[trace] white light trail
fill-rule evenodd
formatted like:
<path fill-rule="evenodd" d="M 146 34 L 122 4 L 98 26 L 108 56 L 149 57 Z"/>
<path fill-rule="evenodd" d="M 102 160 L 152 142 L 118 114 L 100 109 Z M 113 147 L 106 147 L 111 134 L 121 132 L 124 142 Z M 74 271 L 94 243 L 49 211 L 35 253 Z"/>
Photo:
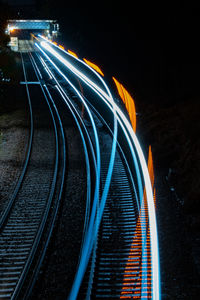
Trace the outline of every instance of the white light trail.
<path fill-rule="evenodd" d="M 100 209 L 97 209 L 98 199 L 99 193 L 97 196 L 96 192 L 99 191 L 99 187 L 100 170 L 99 166 L 100 162 L 100 157 L 98 156 L 100 153 L 100 149 L 95 149 L 98 151 L 97 156 L 97 167 L 98 189 L 95 187 L 95 194 L 93 204 L 88 230 L 86 234 L 85 243 L 82 251 L 82 255 L 80 261 L 79 267 L 76 274 L 75 279 L 69 298 L 73 300 L 76 299 L 79 290 L 90 256 L 91 251 L 94 244 L 95 236 L 97 234 L 100 223 L 100 216 L 102 216 L 107 196 L 110 184 L 114 162 L 115 155 L 116 151 L 117 131 L 117 121 L 116 116 L 114 111 L 114 135 L 112 148 L 110 161 L 106 181 L 100 203 Z M 62 75 L 75 91 L 78 96 L 85 105 L 89 115 L 91 115 L 88 107 L 83 98 L 78 91 L 64 74 L 60 70 L 40 47 L 37 43 L 36 45 L 43 53 L 54 66 L 58 72 Z M 91 123 L 94 122 L 92 117 Z M 96 186 L 97 188 L 97 181 Z"/>
<path fill-rule="evenodd" d="M 105 102 L 113 113 L 113 108 L 117 113 L 119 109 L 125 121 L 129 123 L 125 116 L 115 103 L 110 92 L 109 93 L 109 89 L 101 77 L 101 80 L 106 88 L 107 94 L 97 85 L 81 72 L 76 69 L 75 67 L 59 54 L 50 46 L 46 42 L 42 41 L 40 46 L 44 46 L 44 48 L 52 54 L 61 62 L 67 67 L 87 85 Z M 135 166 L 138 184 L 139 190 L 139 196 L 141 204 L 142 204 L 143 198 L 143 189 L 142 182 L 140 174 L 140 172 L 137 160 L 133 146 L 129 137 L 130 132 L 125 129 L 124 125 L 118 117 L 118 120 L 123 130 L 128 142 L 131 152 Z M 66 76 L 63 73 L 59 71 L 59 72 L 66 80 Z M 100 78 L 99 74 L 96 74 L 96 73 L 92 68 L 92 71 Z M 58 67 L 57 67 L 54 62 L 53 64 L 56 68 L 58 71 Z M 88 65 L 84 63 L 87 68 L 91 69 Z M 50 59 L 50 60 L 52 64 L 52 60 Z M 131 125 L 130 128 L 132 129 Z"/>
<path fill-rule="evenodd" d="M 70 63 L 65 59 L 57 52 L 46 42 L 41 42 L 41 46 L 43 47 L 53 55 L 68 68 L 85 83 L 93 89 L 97 94 L 102 96 L 101 98 L 110 109 L 111 111 L 116 110 L 117 114 L 117 118 L 119 123 L 122 127 L 127 139 L 129 139 L 129 144 L 133 157 L 136 157 L 130 141 L 129 135 L 135 148 L 138 156 L 140 165 L 142 170 L 142 173 L 146 190 L 148 208 L 149 220 L 150 233 L 151 245 L 151 251 L 152 271 L 153 299 L 156 300 L 160 299 L 160 280 L 159 259 L 158 240 L 156 220 L 155 211 L 152 188 L 148 170 L 147 166 L 141 147 L 135 134 L 130 123 L 124 114 L 111 97 L 106 93 L 97 85 Z M 143 199 L 143 191 L 142 192 L 140 187 L 139 189 L 140 198 L 141 204 Z M 140 181 L 138 184 L 141 185 Z"/>

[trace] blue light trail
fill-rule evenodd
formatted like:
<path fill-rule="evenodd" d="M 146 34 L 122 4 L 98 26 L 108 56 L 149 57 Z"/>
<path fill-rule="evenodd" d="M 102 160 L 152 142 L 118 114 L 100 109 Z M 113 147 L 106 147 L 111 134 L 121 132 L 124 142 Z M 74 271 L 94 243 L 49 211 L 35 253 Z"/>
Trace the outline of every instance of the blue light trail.
<path fill-rule="evenodd" d="M 84 74 L 81 72 L 64 58 L 50 46 L 48 41 L 46 41 L 41 43 L 41 48 L 37 43 L 36 45 L 57 71 L 72 87 L 86 108 L 92 124 L 94 131 L 96 143 L 97 163 L 97 167 L 98 173 L 96 182 L 95 197 L 89 226 L 78 271 L 75 280 L 69 299 L 72 300 L 76 299 L 78 292 L 92 249 L 98 230 L 99 225 L 103 212 L 112 173 L 113 165 L 116 148 L 117 122 L 120 125 L 127 140 L 136 169 L 137 178 L 139 190 L 140 207 L 142 207 L 143 201 L 143 192 L 144 188 L 142 183 L 141 176 L 143 177 L 147 198 L 150 231 L 151 251 L 152 284 L 152 298 L 156 300 L 160 299 L 160 279 L 159 260 L 158 241 L 156 219 L 152 188 L 147 166 L 141 147 L 129 121 L 116 103 L 115 103 L 107 86 L 99 74 L 96 74 L 103 84 L 107 92 L 103 90 Z M 76 76 L 80 79 L 96 93 L 113 113 L 114 119 L 114 132 L 113 145 L 111 154 L 111 158 L 108 170 L 107 179 L 102 196 L 99 209 L 98 211 L 99 193 L 100 167 L 100 152 L 98 138 L 93 118 L 85 101 L 79 92 L 64 74 L 50 58 L 43 49 L 49 52 L 68 68 Z M 141 174 L 138 164 L 140 165 L 142 171 Z M 146 273 L 146 267 L 142 272 Z M 87 64 L 86 66 L 91 69 Z M 136 158 L 135 150 L 137 154 Z M 94 70 L 91 71 L 96 73 Z"/>

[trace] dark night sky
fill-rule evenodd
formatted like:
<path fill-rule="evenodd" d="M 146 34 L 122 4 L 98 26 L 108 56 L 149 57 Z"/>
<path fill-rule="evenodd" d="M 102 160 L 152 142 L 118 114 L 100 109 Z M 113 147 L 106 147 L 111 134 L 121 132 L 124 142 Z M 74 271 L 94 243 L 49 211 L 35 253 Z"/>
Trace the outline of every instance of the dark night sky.
<path fill-rule="evenodd" d="M 76 49 L 80 49 L 82 53 L 97 61 L 108 72 L 117 76 L 117 78 L 127 85 L 129 90 L 144 99 L 158 100 L 165 99 L 168 101 L 175 101 L 191 95 L 197 93 L 199 88 L 198 72 L 199 68 L 199 52 L 198 39 L 199 21 L 197 7 L 196 3 L 180 1 L 168 1 L 163 4 L 163 1 L 158 2 L 150 1 L 125 1 L 107 2 L 109 1 L 87 2 L 86 6 L 82 5 L 78 10 L 72 3 L 68 9 L 57 10 L 60 17 L 61 30 L 65 35 L 65 40 L 71 44 L 76 43 Z"/>
<path fill-rule="evenodd" d="M 60 24 L 60 29 L 62 34 L 61 39 L 64 43 L 66 47 L 70 48 L 79 54 L 97 63 L 103 70 L 107 74 L 116 76 L 120 81 L 126 85 L 129 90 L 136 98 L 151 101 L 165 101 L 169 102 L 180 101 L 184 98 L 199 95 L 199 88 L 198 75 L 200 62 L 199 57 L 198 34 L 199 36 L 199 22 L 198 3 L 193 1 L 176 0 L 162 1 L 108 1 L 110 0 L 92 1 L 70 1 L 36 0 L 38 13 L 38 17 L 51 18 L 57 18 Z M 23 0 L 16 0 L 15 3 L 19 2 L 23 2 Z M 24 2 L 28 4 L 29 0 Z"/>
<path fill-rule="evenodd" d="M 6 3 L 10 5 L 23 5 L 30 4 L 28 5 L 33 4 L 35 3 L 35 0 L 2 0 L 3 3 Z"/>

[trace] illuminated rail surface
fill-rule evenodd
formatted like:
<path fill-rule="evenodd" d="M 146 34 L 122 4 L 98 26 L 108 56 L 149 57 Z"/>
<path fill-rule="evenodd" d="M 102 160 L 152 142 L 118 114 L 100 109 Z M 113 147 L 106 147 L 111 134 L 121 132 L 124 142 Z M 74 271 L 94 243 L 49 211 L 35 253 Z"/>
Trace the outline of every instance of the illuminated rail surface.
<path fill-rule="evenodd" d="M 65 51 L 63 47 L 41 37 L 36 37 L 35 46 L 37 51 L 29 55 L 34 68 L 37 74 L 37 79 L 50 102 L 54 103 L 48 87 L 41 75 L 41 69 L 45 71 L 51 83 L 58 92 L 66 105 L 71 112 L 75 120 L 81 136 L 84 150 L 87 174 L 87 191 L 85 221 L 80 255 L 74 282 L 67 299 L 160 299 L 159 262 L 157 234 L 154 201 L 152 189 L 153 183 L 152 159 L 147 167 L 141 148 L 134 132 L 136 125 L 134 117 L 134 108 L 131 104 L 128 93 L 118 81 L 114 79 L 123 102 L 129 113 L 130 122 L 114 100 L 110 91 L 103 78 L 104 74 L 95 64 L 85 60 L 79 60 L 77 55 L 72 51 Z M 12 282 L 11 287 L 1 285 L 4 294 L 12 294 L 16 284 Z M 31 284 L 26 295 L 30 295 L 32 286 Z M 34 283 L 38 270 L 32 279 Z M 107 133 L 101 129 L 107 127 Z M 53 103 L 52 108 L 58 113 Z"/>
<path fill-rule="evenodd" d="M 63 188 L 65 169 L 65 143 L 62 125 L 59 115 L 45 88 L 40 85 L 38 78 L 38 74 L 34 72 L 34 67 L 31 53 L 21 53 L 22 64 L 24 75 L 24 83 L 26 88 L 30 111 L 30 135 L 26 158 L 20 178 L 7 206 L 2 214 L 0 226 L 0 299 L 22 299 L 21 290 L 25 282 L 27 286 L 27 292 L 23 289 L 23 294 L 29 294 L 41 264 L 54 224 Z M 42 103 L 41 109 L 43 113 L 39 113 L 36 105 L 33 100 L 35 96 L 34 89 L 37 88 L 37 95 Z M 39 130 L 41 125 L 45 126 L 43 112 L 48 123 L 49 130 L 43 131 Z M 40 158 L 46 164 L 46 172 L 44 177 L 43 168 L 40 170 Z M 32 70 L 27 71 L 27 61 L 32 62 Z M 26 281 L 27 273 L 32 279 L 30 286 Z M 49 138 L 49 145 L 43 145 L 43 139 L 45 139 Z"/>
<path fill-rule="evenodd" d="M 66 51 L 58 45 L 40 36 L 35 43 L 47 72 L 55 82 L 57 88 L 67 105 L 73 106 L 85 126 L 93 145 L 93 158 L 95 162 L 96 177 L 87 212 L 86 223 L 78 267 L 68 299 L 84 298 L 101 299 L 107 298 L 126 299 L 160 299 L 159 256 L 155 210 L 153 190 L 154 186 L 152 158 L 150 151 L 148 167 L 134 131 L 136 126 L 133 114 L 134 108 L 131 104 L 130 95 L 118 81 L 114 79 L 121 97 L 130 116 L 130 122 L 114 100 L 110 91 L 103 78 L 104 74 L 96 65 L 86 60 L 80 60 L 73 51 Z M 100 134 L 102 124 L 107 124 L 110 129 L 110 134 L 103 145 L 101 132 Z M 75 96 L 74 101 L 68 95 L 67 90 L 71 91 Z"/>

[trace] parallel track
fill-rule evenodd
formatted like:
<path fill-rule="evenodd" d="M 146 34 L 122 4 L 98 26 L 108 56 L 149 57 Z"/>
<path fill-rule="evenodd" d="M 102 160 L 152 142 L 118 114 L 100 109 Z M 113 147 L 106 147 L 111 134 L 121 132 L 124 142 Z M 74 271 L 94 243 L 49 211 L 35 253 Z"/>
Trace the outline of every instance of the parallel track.
<path fill-rule="evenodd" d="M 46 244 L 48 244 L 49 239 L 54 223 L 62 191 L 65 169 L 64 137 L 60 132 L 62 124 L 57 125 L 55 114 L 52 109 L 46 96 L 44 100 L 42 105 L 45 115 L 49 121 L 50 129 L 46 130 L 40 130 L 40 125 L 45 126 L 39 118 L 31 115 L 31 135 L 26 162 L 18 186 L 18 190 L 16 190 L 9 203 L 1 221 L 0 244 L 0 258 L 1 262 L 0 273 L 0 299 L 16 299 L 20 293 L 37 251 L 41 241 L 41 237 L 45 238 Z M 21 54 L 27 93 L 29 101 L 34 106 L 33 111 L 38 109 L 34 102 L 34 95 L 31 100 L 30 86 L 28 85 L 26 71 L 23 54 Z M 48 140 L 47 144 L 43 146 L 43 139 Z M 46 245 L 42 244 L 42 249 L 45 250 Z M 35 128 L 33 137 L 33 127 L 32 122 Z M 38 269 L 40 264 L 37 263 Z M 57 178 L 61 175 L 61 179 Z M 50 212 L 51 207 L 53 208 Z"/>
<path fill-rule="evenodd" d="M 94 299 L 103 298 L 114 298 L 119 299 L 123 283 L 122 284 L 126 262 L 131 243 L 131 240 L 134 234 L 138 212 L 137 212 L 134 187 L 130 184 L 131 180 L 131 176 L 127 162 L 123 162 L 122 159 L 117 151 L 109 195 L 108 196 L 104 213 L 101 227 L 98 238 L 96 250 L 97 252 L 93 254 L 95 262 L 90 261 L 90 267 L 86 274 L 83 286 L 81 290 L 79 298 L 82 299 L 86 297 L 86 294 Z M 103 188 L 105 184 L 109 162 L 112 143 L 112 138 L 107 134 L 100 132 L 104 124 L 105 126 L 105 120 L 101 120 L 100 115 L 95 114 L 93 108 L 92 112 L 96 127 L 98 130 L 99 139 L 104 140 L 104 147 L 100 143 L 101 157 L 101 183 Z M 94 145 L 95 142 L 93 131 L 91 124 L 86 123 L 86 126 Z M 73 91 L 69 92 L 69 87 L 63 88 L 67 94 L 70 94 L 70 99 L 78 100 L 77 96 L 73 95 Z M 70 103 L 75 109 L 81 120 L 81 112 L 78 105 Z M 133 268 L 131 274 L 139 272 L 139 266 Z M 112 248 L 113 243 L 118 245 L 117 249 Z M 123 158 L 124 154 L 121 153 Z M 110 131 L 112 137 L 112 131 Z"/>
<path fill-rule="evenodd" d="M 124 272 L 132 240 L 136 227 L 138 213 L 135 198 L 135 187 L 130 183 L 134 183 L 123 152 L 119 144 L 116 154 L 114 166 L 110 188 L 105 207 L 101 224 L 96 243 L 96 247 L 94 251 L 80 291 L 78 299 L 109 299 L 120 299 L 123 283 Z M 110 155 L 110 151 L 112 144 L 112 131 L 104 119 L 99 114 L 91 104 L 90 105 L 96 125 L 100 129 L 99 136 L 104 141 L 101 150 L 101 180 L 102 188 L 104 187 L 106 180 Z M 130 270 L 130 277 L 139 273 L 140 267 L 136 263 Z M 101 129 L 103 125 L 107 128 L 107 132 L 102 131 Z M 132 285 L 134 290 L 135 283 Z"/>
<path fill-rule="evenodd" d="M 151 255 L 157 254 L 157 248 L 153 245 L 150 252 L 150 232 L 154 225 L 154 212 L 151 207 L 152 197 L 149 177 L 141 174 L 141 170 L 145 173 L 147 168 L 142 155 L 130 127 L 119 109 L 114 103 L 111 93 L 99 76 L 90 67 L 88 71 L 103 88 L 101 88 L 67 62 L 63 65 L 57 59 L 55 51 L 50 49 L 48 45 L 42 44 L 51 57 L 38 45 L 41 54 L 27 54 L 35 73 L 35 80 L 37 85 L 41 90 L 49 111 L 49 118 L 52 124 L 50 131 L 54 131 L 56 157 L 53 161 L 54 152 L 47 154 L 47 160 L 53 162 L 47 169 L 46 175 L 42 177 L 42 173 L 38 173 L 36 178 L 34 161 L 38 159 L 35 148 L 35 144 L 38 138 L 38 145 L 42 145 L 39 135 L 32 136 L 33 143 L 26 168 L 17 192 L 9 206 L 2 222 L 2 232 L 0 232 L 0 242 L 2 262 L 0 282 L 0 298 L 14 299 L 22 295 L 27 299 L 30 295 L 44 257 L 56 217 L 64 183 L 65 165 L 65 149 L 64 132 L 58 110 L 42 73 L 46 71 L 51 79 L 51 87 L 58 92 L 74 118 L 82 140 L 85 157 L 87 176 L 87 188 L 85 222 L 79 259 L 73 285 L 68 300 L 83 299 L 127 299 L 131 298 L 140 299 L 159 299 L 158 290 L 158 283 L 159 273 L 155 267 L 156 261 L 153 256 L 151 263 Z M 75 66 L 81 66 L 81 71 L 86 70 L 86 66 L 76 59 Z M 40 191 L 35 190 L 30 195 L 30 180 Z M 25 73 L 26 88 L 28 93 L 32 83 L 28 83 Z M 49 145 L 45 145 L 46 149 L 52 149 L 52 139 L 49 139 Z M 25 280 L 29 270 L 31 280 L 27 284 Z M 150 198 L 147 210 L 146 192 Z M 21 292 L 24 281 L 26 285 L 25 292 Z M 50 206 L 55 207 L 49 217 Z M 34 259 L 35 268 L 31 270 L 31 264 Z M 69 72 L 65 73 L 65 67 L 69 67 Z M 148 217 L 148 209 L 153 214 Z M 38 259 L 33 258 L 38 252 Z M 37 183 L 37 177 L 42 182 Z M 146 190 L 144 194 L 144 181 Z M 111 124 L 109 128 L 107 121 Z M 70 62 L 74 59 L 70 57 Z"/>
<path fill-rule="evenodd" d="M 159 299 L 158 288 L 159 271 L 157 273 L 156 258 L 153 253 L 157 255 L 156 240 L 156 231 L 151 239 L 155 241 L 150 247 L 150 231 L 155 226 L 154 219 L 154 209 L 151 202 L 151 190 L 149 177 L 143 174 L 148 171 L 143 156 L 137 141 L 121 111 L 117 108 L 120 133 L 123 137 L 119 136 L 119 147 L 115 154 L 114 165 L 113 169 L 111 155 L 114 145 L 116 130 L 114 125 L 109 138 L 101 128 L 105 125 L 100 114 L 90 109 L 83 94 L 85 88 L 86 96 L 91 98 L 89 102 L 95 106 L 110 122 L 114 124 L 115 105 L 113 105 L 109 90 L 105 87 L 106 92 L 88 79 L 71 65 L 71 59 L 64 61 L 62 56 L 57 55 L 55 49 L 44 43 L 44 49 L 38 46 L 43 56 L 48 72 L 52 74 L 55 81 L 59 84 L 66 94 L 71 93 L 69 101 L 74 97 L 77 113 L 81 116 L 81 104 L 87 109 L 84 121 L 94 146 L 98 171 L 98 153 L 101 164 L 99 173 L 100 173 L 101 188 L 99 190 L 99 199 L 95 194 L 92 206 L 95 210 L 95 219 L 92 210 L 90 214 L 89 225 L 80 259 L 79 266 L 69 298 L 70 300 L 78 298 L 83 299 L 126 299 L 130 298 L 141 299 L 147 298 Z M 114 115 L 110 118 L 108 109 L 104 114 L 103 103 L 106 110 L 105 102 L 111 101 L 107 105 Z M 109 186 L 109 193 L 106 197 L 106 206 L 103 198 L 104 192 Z M 82 72 L 84 67 L 82 62 L 76 60 L 75 65 L 80 63 Z M 111 169 L 112 175 L 111 181 L 107 180 Z M 84 87 L 80 88 L 80 78 L 84 83 Z M 104 208 L 103 218 L 99 229 L 102 212 Z M 90 260 L 86 271 L 85 270 L 90 254 Z M 138 147 L 136 156 L 134 147 Z M 63 65 L 68 68 L 68 73 L 64 71 L 67 70 Z M 75 81 L 78 76 L 78 85 Z M 144 182 L 146 190 L 144 194 Z M 146 193 L 149 200 L 146 200 Z"/>

